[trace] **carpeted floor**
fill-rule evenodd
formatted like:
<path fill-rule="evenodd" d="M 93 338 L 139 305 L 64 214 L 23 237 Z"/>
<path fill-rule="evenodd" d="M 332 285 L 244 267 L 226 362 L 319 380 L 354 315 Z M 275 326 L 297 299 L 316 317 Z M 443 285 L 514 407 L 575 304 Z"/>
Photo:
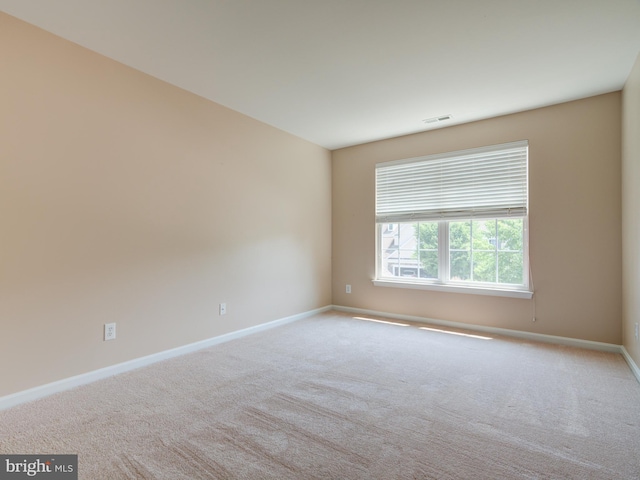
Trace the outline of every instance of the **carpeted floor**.
<path fill-rule="evenodd" d="M 0 412 L 0 453 L 78 454 L 80 479 L 89 479 L 640 479 L 640 386 L 620 355 L 472 334 L 468 336 L 423 325 L 397 325 L 366 320 L 332 312 L 259 333 Z"/>

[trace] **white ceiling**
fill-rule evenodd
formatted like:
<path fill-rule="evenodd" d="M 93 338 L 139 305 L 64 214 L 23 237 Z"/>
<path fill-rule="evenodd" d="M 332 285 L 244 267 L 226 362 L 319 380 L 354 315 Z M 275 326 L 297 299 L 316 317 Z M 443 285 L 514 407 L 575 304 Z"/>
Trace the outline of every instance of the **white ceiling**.
<path fill-rule="evenodd" d="M 640 0 L 0 0 L 1 10 L 132 67 L 330 149 L 482 119 L 614 91 L 622 89 L 640 49 Z M 454 119 L 434 125 L 424 124 L 424 118 L 452 114 Z"/>

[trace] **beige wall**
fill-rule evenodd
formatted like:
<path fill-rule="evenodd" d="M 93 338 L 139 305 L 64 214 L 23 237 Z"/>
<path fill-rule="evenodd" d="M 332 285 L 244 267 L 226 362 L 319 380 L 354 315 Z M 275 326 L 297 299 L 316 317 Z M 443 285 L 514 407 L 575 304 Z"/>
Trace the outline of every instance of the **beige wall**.
<path fill-rule="evenodd" d="M 330 304 L 331 158 L 326 150 L 155 79 L 0 13 L 0 396 L 153 353 Z M 117 341 L 102 342 L 104 322 L 117 322 Z M 228 302 L 228 314 L 221 318 L 217 312 L 219 302 Z"/>
<path fill-rule="evenodd" d="M 333 303 L 337 305 L 540 333 L 617 344 L 621 344 L 621 260 L 620 167 L 621 100 L 619 92 L 526 112 L 333 151 Z M 533 304 L 531 300 L 381 287 L 373 287 L 375 251 L 374 200 L 374 166 L 380 162 L 526 139 L 530 142 L 530 250 L 535 289 L 536 323 L 532 322 Z M 352 284 L 352 294 L 345 294 L 345 284 Z"/>
<path fill-rule="evenodd" d="M 640 54 L 622 93 L 623 124 L 622 135 L 622 176 L 623 248 L 623 344 L 637 365 L 640 365 L 640 341 L 635 339 L 634 330 L 634 324 L 640 322 Z"/>

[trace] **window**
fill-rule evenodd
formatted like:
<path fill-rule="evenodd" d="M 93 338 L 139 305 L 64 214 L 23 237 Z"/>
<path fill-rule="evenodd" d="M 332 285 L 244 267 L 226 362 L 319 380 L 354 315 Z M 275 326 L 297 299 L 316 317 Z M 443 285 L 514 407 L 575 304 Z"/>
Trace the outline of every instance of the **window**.
<path fill-rule="evenodd" d="M 527 205 L 528 201 L 527 169 L 528 165 L 528 143 L 523 141 L 500 145 L 380 164 L 376 165 L 376 210 L 377 238 L 376 285 L 404 286 L 529 297 Z"/>

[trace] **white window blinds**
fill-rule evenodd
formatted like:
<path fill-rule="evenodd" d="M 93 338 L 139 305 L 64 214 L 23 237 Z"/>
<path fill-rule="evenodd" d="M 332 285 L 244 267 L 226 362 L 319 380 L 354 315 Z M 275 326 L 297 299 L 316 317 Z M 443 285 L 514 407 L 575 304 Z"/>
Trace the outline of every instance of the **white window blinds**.
<path fill-rule="evenodd" d="M 494 218 L 512 216 L 524 217 L 527 213 L 527 183 L 528 141 L 511 143 L 417 158 L 376 164 L 376 222 L 381 223 L 471 218 Z"/>

